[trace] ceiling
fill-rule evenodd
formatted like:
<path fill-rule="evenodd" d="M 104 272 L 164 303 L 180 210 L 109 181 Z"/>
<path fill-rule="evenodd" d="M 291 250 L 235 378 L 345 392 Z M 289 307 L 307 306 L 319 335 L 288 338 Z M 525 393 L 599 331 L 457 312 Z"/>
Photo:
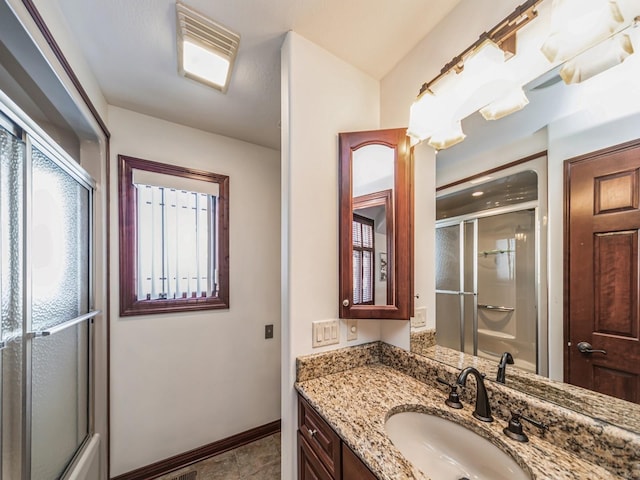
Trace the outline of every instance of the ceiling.
<path fill-rule="evenodd" d="M 280 149 L 280 48 L 287 31 L 293 30 L 377 79 L 382 78 L 461 0 L 182 0 L 186 4 L 241 35 L 240 46 L 230 86 L 226 94 L 178 75 L 175 33 L 175 2 L 170 0 L 49 0 L 55 3 L 96 77 L 109 104 L 196 128 L 276 149 Z"/>

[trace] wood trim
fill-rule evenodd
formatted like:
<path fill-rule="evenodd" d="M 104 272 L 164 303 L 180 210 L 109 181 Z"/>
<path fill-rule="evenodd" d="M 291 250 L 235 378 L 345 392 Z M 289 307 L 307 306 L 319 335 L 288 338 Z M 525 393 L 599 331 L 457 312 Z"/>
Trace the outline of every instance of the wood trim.
<path fill-rule="evenodd" d="M 120 289 L 120 316 L 126 316 L 229 308 L 229 176 L 140 159 L 118 154 L 119 203 Z M 198 297 L 164 300 L 137 300 L 136 288 L 137 242 L 136 215 L 136 193 L 132 178 L 133 169 L 144 170 L 164 174 L 189 178 L 201 181 L 217 183 L 219 187 L 218 204 L 218 243 L 219 289 L 217 297 Z"/>
<path fill-rule="evenodd" d="M 281 420 L 275 421 L 226 438 L 168 458 L 115 477 L 111 480 L 149 480 L 190 465 L 197 462 L 247 444 L 281 431 Z"/>
<path fill-rule="evenodd" d="M 601 157 L 606 156 L 640 147 L 640 139 L 636 139 L 631 141 L 584 154 L 564 161 L 563 198 L 564 196 L 563 207 L 563 336 L 563 353 L 564 365 L 563 370 L 564 382 L 568 383 L 570 368 L 570 348 L 568 344 L 571 332 L 569 319 L 571 314 L 570 309 L 569 287 L 570 283 L 570 237 L 569 224 L 570 198 L 571 168 L 578 163 L 596 160 Z"/>
<path fill-rule="evenodd" d="M 547 150 L 542 151 L 517 160 L 479 173 L 475 174 L 436 188 L 436 192 L 438 192 L 450 188 L 493 173 L 522 164 L 547 155 Z"/>
<path fill-rule="evenodd" d="M 60 63 L 63 69 L 80 95 L 105 136 L 108 140 L 110 137 L 110 133 L 105 123 L 97 111 L 74 71 L 67 60 L 61 49 L 50 31 L 32 0 L 22 0 L 23 4 L 32 18 L 56 57 Z"/>
<path fill-rule="evenodd" d="M 570 252 L 569 223 L 570 201 L 570 166 L 576 162 L 570 159 L 564 162 L 563 175 L 563 382 L 568 383 L 570 368 L 570 348 L 567 343 L 570 337 L 569 320 L 569 282 Z"/>

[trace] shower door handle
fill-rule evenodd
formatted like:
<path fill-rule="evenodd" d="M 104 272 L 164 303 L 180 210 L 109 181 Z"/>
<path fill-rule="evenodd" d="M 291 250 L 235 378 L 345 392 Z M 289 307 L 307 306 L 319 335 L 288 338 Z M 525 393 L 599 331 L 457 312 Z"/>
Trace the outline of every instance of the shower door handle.
<path fill-rule="evenodd" d="M 503 312 L 512 312 L 515 310 L 514 307 L 499 306 L 493 305 L 482 304 L 478 304 L 478 308 Z"/>
<path fill-rule="evenodd" d="M 580 353 L 588 354 L 595 353 L 601 353 L 605 355 L 607 354 L 606 350 L 598 349 L 593 349 L 591 344 L 587 342 L 583 341 L 583 342 L 578 342 L 577 347 Z"/>

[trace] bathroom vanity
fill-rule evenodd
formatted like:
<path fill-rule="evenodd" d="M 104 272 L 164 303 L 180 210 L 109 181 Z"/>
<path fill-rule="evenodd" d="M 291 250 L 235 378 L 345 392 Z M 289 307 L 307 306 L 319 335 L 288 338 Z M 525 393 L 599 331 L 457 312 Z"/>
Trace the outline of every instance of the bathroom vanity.
<path fill-rule="evenodd" d="M 333 480 L 355 478 L 362 480 L 373 480 L 377 478 L 346 444 L 339 437 L 332 428 L 300 394 L 298 400 L 298 450 L 299 472 L 298 476 L 300 480 Z"/>
<path fill-rule="evenodd" d="M 514 460 L 527 477 L 534 479 L 595 479 L 640 478 L 640 436 L 633 433 L 513 390 L 494 382 L 488 382 L 487 386 L 494 422 L 482 422 L 473 417 L 476 386 L 472 383 L 460 392 L 463 409 L 453 409 L 444 404 L 450 389 L 435 380 L 440 377 L 452 383 L 459 373 L 458 369 L 380 342 L 297 358 L 297 388 L 299 395 L 299 478 L 361 479 L 374 478 L 385 480 L 412 479 L 430 479 L 429 473 L 413 465 L 392 442 L 385 428 L 386 421 L 397 413 L 410 411 L 434 415 L 455 423 L 488 440 Z M 519 443 L 502 433 L 513 411 L 517 411 L 549 426 L 544 431 L 526 424 L 524 428 L 529 438 L 527 443 Z M 348 473 L 352 452 L 365 475 Z M 310 448 L 310 442 L 315 442 L 316 450 Z"/>

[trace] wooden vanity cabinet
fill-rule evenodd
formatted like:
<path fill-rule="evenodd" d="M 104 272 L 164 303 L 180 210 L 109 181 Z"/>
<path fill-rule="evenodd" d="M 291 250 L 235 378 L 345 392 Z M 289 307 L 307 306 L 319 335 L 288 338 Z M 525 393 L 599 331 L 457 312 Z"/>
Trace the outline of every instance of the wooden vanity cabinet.
<path fill-rule="evenodd" d="M 304 398 L 298 395 L 298 480 L 377 480 L 377 478 L 359 458 L 350 449 Z"/>
<path fill-rule="evenodd" d="M 344 442 L 342 445 L 342 476 L 343 480 L 377 480 L 377 478 L 369 469 Z"/>

